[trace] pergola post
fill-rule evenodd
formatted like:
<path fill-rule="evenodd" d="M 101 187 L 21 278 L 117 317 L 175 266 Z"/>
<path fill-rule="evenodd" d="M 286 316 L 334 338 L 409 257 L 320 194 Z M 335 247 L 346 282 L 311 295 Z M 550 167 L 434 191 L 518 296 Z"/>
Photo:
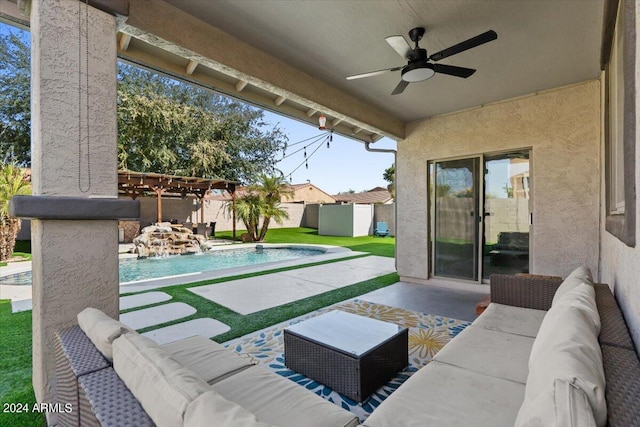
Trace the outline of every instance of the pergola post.
<path fill-rule="evenodd" d="M 162 222 L 162 195 L 166 190 L 165 188 L 159 187 L 154 187 L 153 190 L 156 194 L 157 198 L 157 221 L 158 223 Z"/>

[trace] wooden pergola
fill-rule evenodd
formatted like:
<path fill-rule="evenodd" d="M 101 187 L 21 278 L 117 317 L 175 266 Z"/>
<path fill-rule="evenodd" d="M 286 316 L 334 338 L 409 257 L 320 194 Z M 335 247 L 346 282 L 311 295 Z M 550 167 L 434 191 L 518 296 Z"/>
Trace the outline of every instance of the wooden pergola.
<path fill-rule="evenodd" d="M 142 195 L 155 194 L 157 197 L 157 222 L 162 222 L 162 195 L 166 193 L 171 194 L 178 194 L 184 197 L 188 194 L 193 194 L 197 196 L 200 202 L 200 207 L 201 223 L 205 223 L 204 218 L 204 198 L 208 192 L 215 189 L 226 190 L 231 194 L 234 207 L 232 210 L 233 214 L 234 235 L 235 237 L 235 196 L 236 182 L 222 179 L 214 179 L 195 177 L 188 177 L 173 175 L 154 173 L 127 171 L 129 170 L 118 170 L 118 189 L 121 193 L 125 194 L 134 199 Z"/>

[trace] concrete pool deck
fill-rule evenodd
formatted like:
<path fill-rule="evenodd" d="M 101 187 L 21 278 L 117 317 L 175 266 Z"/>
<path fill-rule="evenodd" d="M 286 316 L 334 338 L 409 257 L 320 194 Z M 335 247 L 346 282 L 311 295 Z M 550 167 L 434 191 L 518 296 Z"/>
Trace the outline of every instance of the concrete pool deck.
<path fill-rule="evenodd" d="M 263 244 L 264 248 L 276 247 L 322 248 L 327 250 L 324 254 L 281 261 L 200 272 L 120 284 L 120 294 L 136 293 L 174 285 L 185 284 L 237 275 L 248 274 L 279 268 L 295 267 L 301 265 L 363 255 L 368 253 L 352 251 L 346 248 L 332 246 L 296 244 Z M 29 310 L 32 308 L 32 289 L 30 285 L 0 285 L 0 299 L 12 299 L 12 312 Z M 9 263 L 9 264 L 0 268 L 0 278 L 17 274 L 31 272 L 32 261 Z M 256 244 L 232 245 L 246 248 L 258 245 Z M 120 258 L 131 258 L 133 254 L 120 254 Z M 222 250 L 226 248 L 220 247 L 213 250 Z"/>
<path fill-rule="evenodd" d="M 367 254 L 348 250 L 338 250 L 314 256 L 275 262 L 188 275 L 188 281 L 182 276 L 121 285 L 121 293 L 140 292 L 178 284 L 184 284 L 209 278 L 225 277 L 300 265 L 300 268 L 248 278 L 233 280 L 213 285 L 204 285 L 190 289 L 195 294 L 225 306 L 241 314 L 247 314 L 284 304 L 381 276 L 395 271 L 394 259 L 370 255 L 342 261 L 338 259 Z M 152 328 L 176 320 L 187 318 L 196 313 L 195 308 L 183 303 L 171 302 L 171 296 L 159 290 L 120 297 L 122 321 L 135 329 Z M 143 334 L 160 343 L 165 343 L 190 336 L 199 335 L 211 338 L 229 330 L 229 326 L 210 318 L 197 318 L 147 331 Z M 31 310 L 31 286 L 25 285 L 20 286 L 2 285 L 0 289 L 0 298 L 12 298 L 2 290 L 9 288 L 21 288 L 12 294 L 22 299 L 12 301 L 12 312 Z M 333 263 L 309 266 L 303 265 L 327 260 L 337 260 Z"/>

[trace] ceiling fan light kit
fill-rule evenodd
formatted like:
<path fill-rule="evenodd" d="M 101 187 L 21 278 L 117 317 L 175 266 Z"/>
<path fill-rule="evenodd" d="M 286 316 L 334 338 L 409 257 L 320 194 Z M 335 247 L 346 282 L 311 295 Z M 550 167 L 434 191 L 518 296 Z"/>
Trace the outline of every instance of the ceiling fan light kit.
<path fill-rule="evenodd" d="M 402 93 L 410 83 L 420 82 L 433 77 L 435 73 L 445 74 L 462 78 L 468 78 L 477 70 L 468 68 L 442 64 L 434 64 L 428 61 L 435 62 L 497 39 L 497 33 L 491 30 L 462 42 L 429 56 L 426 50 L 419 47 L 419 42 L 425 33 L 425 29 L 421 27 L 411 29 L 408 36 L 415 44 L 414 49 L 410 46 L 404 37 L 398 35 L 385 38 L 386 42 L 402 57 L 407 60 L 407 65 L 371 72 L 346 77 L 350 80 L 368 77 L 401 70 L 401 80 L 391 94 L 394 95 Z"/>
<path fill-rule="evenodd" d="M 402 80 L 410 83 L 423 81 L 428 79 L 432 77 L 436 72 L 431 68 L 427 66 L 431 64 L 428 64 L 418 63 L 409 64 L 402 69 L 401 76 Z"/>

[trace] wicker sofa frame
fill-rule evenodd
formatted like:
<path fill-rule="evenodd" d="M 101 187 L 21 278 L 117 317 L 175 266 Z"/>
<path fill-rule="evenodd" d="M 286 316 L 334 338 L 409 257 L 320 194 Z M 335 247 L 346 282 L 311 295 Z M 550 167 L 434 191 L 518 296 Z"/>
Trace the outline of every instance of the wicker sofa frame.
<path fill-rule="evenodd" d="M 57 398 L 61 404 L 72 403 L 73 411 L 59 414 L 58 425 L 62 427 L 71 426 L 111 426 L 115 427 L 138 426 L 154 426 L 153 422 L 113 369 L 77 325 L 57 333 L 56 346 Z M 609 427 L 640 426 L 640 361 L 621 311 L 609 287 L 604 284 L 595 284 L 596 301 L 602 324 L 599 340 L 602 352 L 606 384 L 605 394 L 607 403 Z M 561 279 L 526 275 L 522 276 L 491 275 L 491 302 L 541 310 L 548 310 Z"/>
<path fill-rule="evenodd" d="M 608 285 L 595 283 L 596 301 L 602 325 L 599 337 L 606 383 L 605 396 L 607 404 L 608 427 L 617 427 L 640 426 L 640 361 L 622 313 Z M 555 292 L 563 280 L 559 278 L 539 277 L 529 275 L 517 276 L 500 275 L 494 274 L 490 278 L 491 298 L 492 302 L 508 305 L 543 310 L 549 310 Z"/>

